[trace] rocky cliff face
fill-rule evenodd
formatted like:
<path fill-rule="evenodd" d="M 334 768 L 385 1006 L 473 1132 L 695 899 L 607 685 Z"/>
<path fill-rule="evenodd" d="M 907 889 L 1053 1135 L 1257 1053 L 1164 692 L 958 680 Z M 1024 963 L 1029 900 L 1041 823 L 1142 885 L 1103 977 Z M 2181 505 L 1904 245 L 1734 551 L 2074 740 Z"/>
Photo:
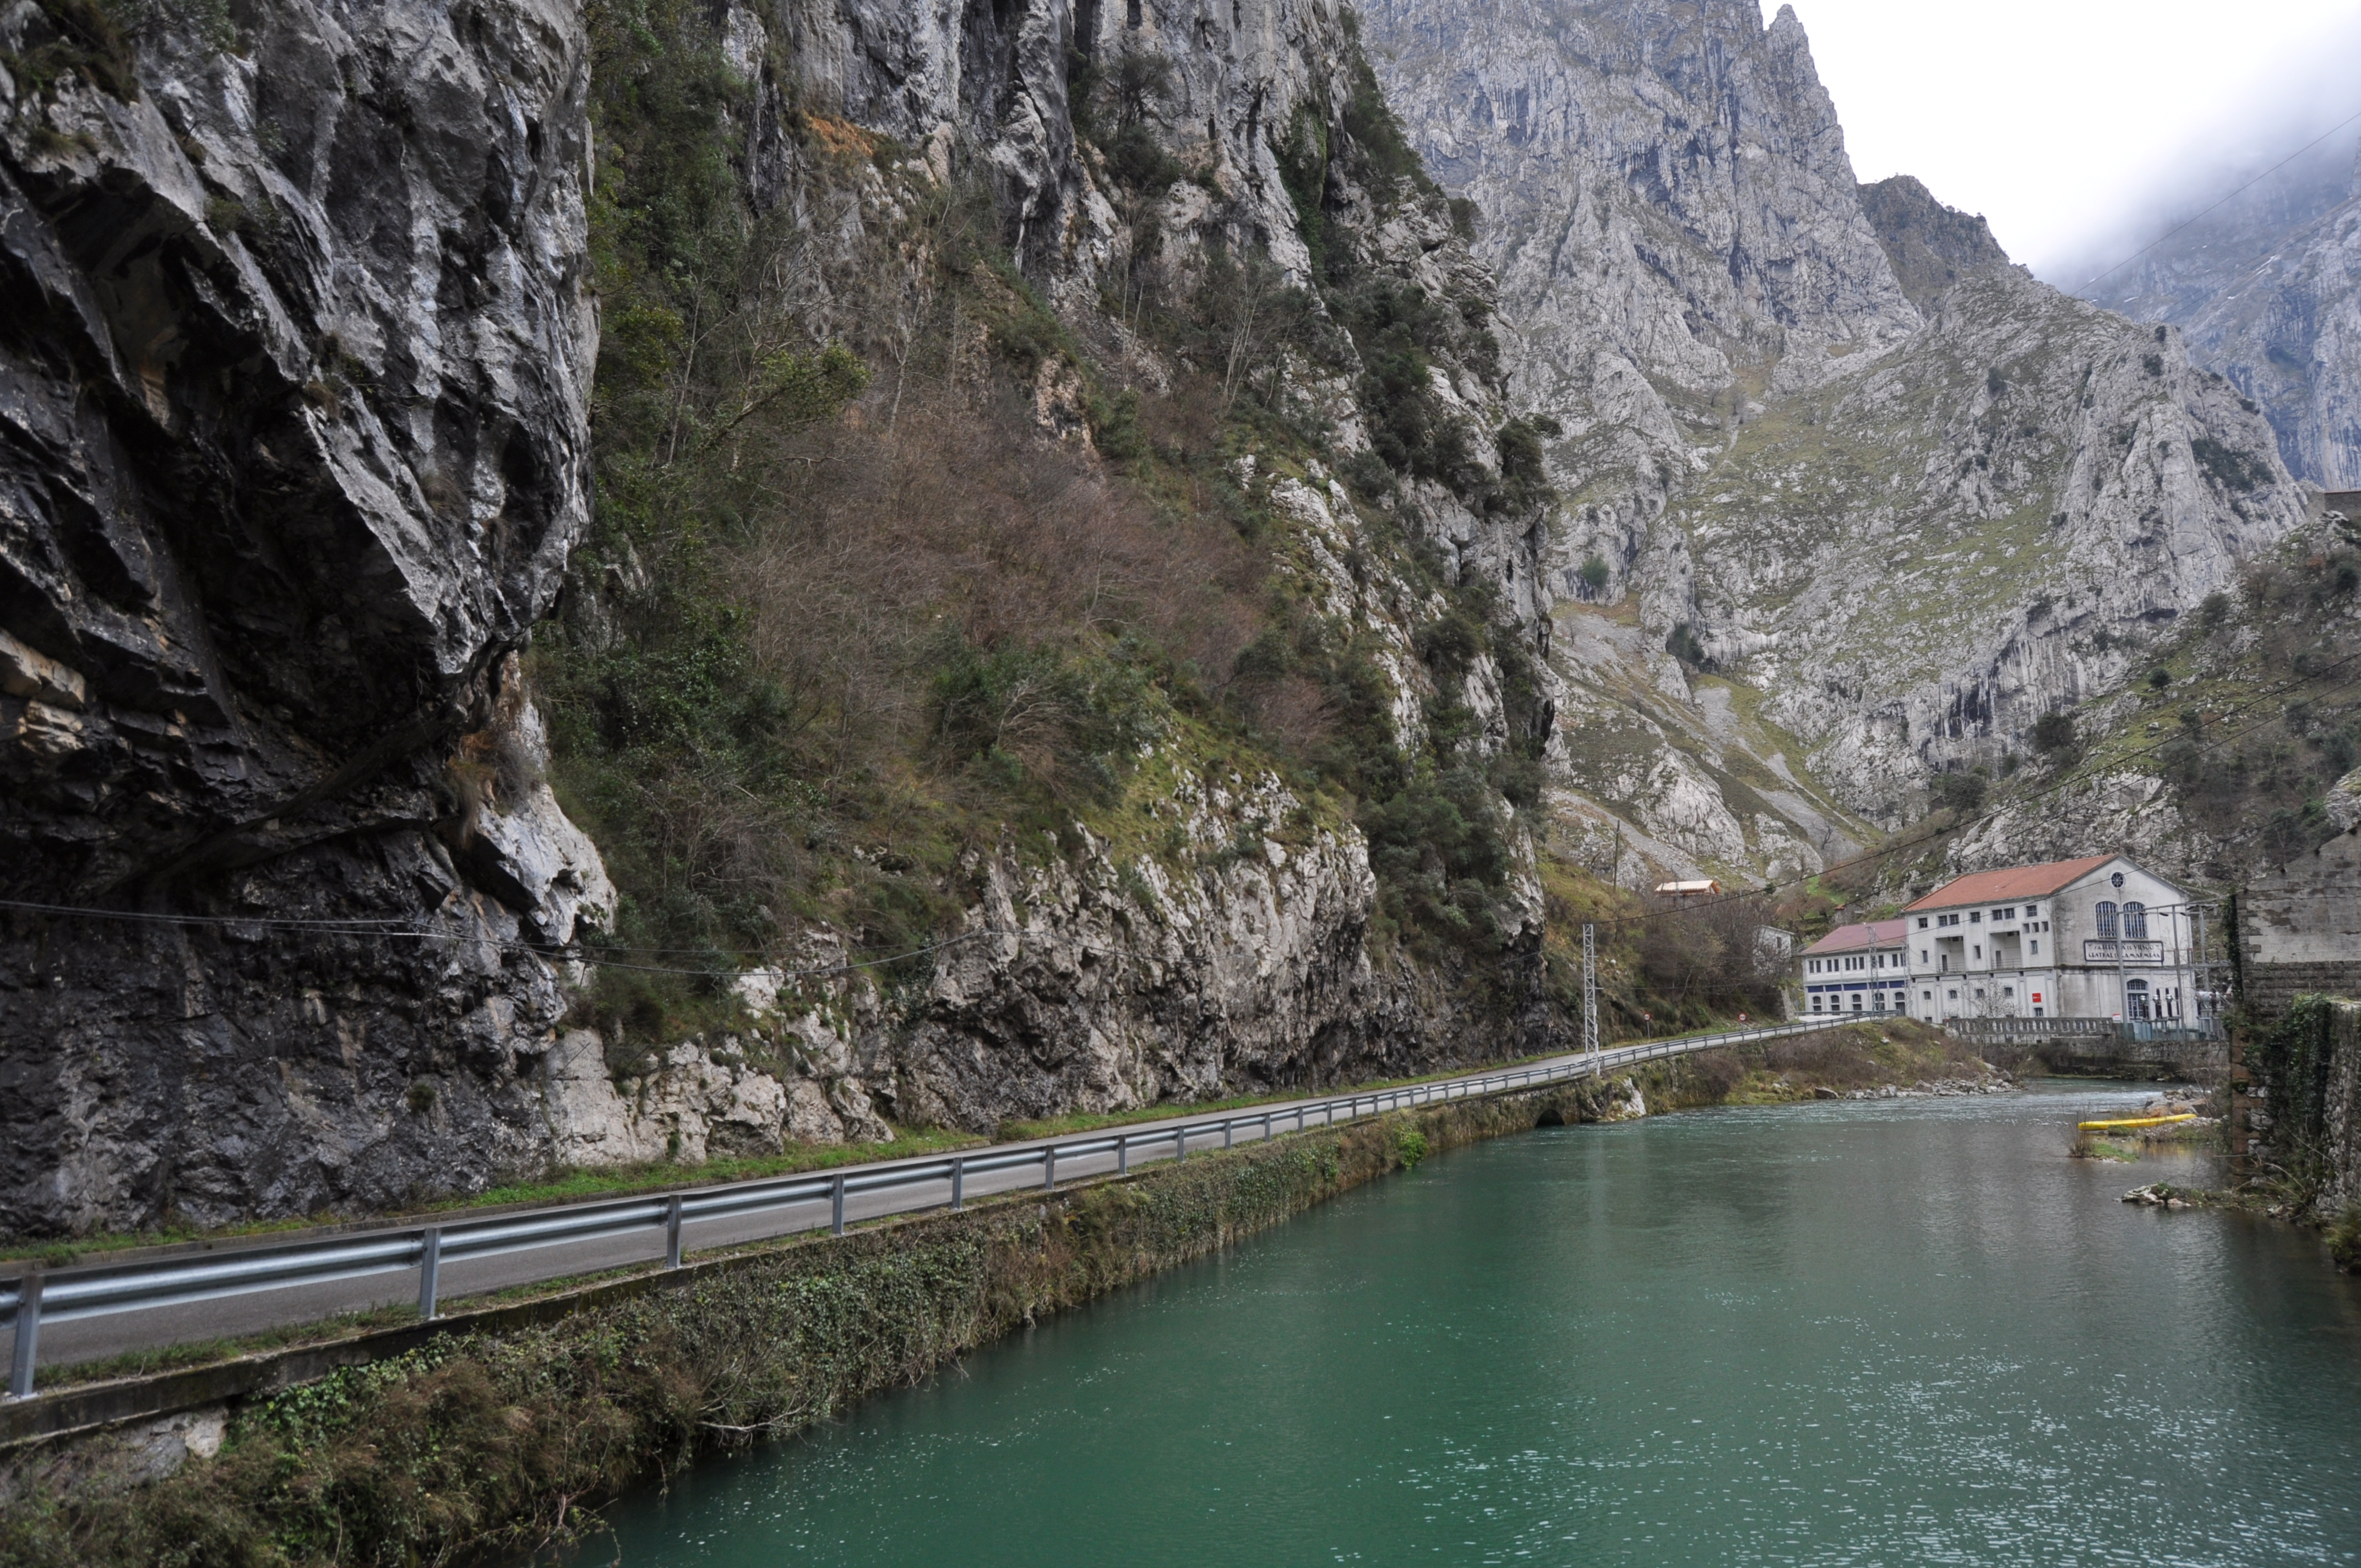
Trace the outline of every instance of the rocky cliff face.
<path fill-rule="evenodd" d="M 2001 762 L 2041 713 L 2120 683 L 2154 632 L 2228 581 L 2235 559 L 2294 527 L 2301 508 L 2259 419 L 2227 382 L 2191 365 L 2184 342 L 2078 303 L 2009 267 L 1980 221 L 1939 206 L 1914 180 L 1859 188 L 1791 9 L 1765 27 L 1747 4 L 1437 7 L 1395 0 L 1370 9 L 1373 57 L 1412 135 L 1445 184 L 1483 209 L 1477 252 L 1500 271 L 1514 405 L 1553 414 L 1566 433 L 1549 455 L 1566 498 L 1546 572 L 1568 682 L 1567 808 L 1669 869 L 1806 870 L 1850 846 L 1861 818 L 1890 828 L 1919 814 L 1932 773 Z"/>
<path fill-rule="evenodd" d="M 732 7 L 725 26 L 763 128 L 795 112 L 837 117 L 917 155 L 864 182 L 859 224 L 814 221 L 829 272 L 896 266 L 890 215 L 971 170 L 987 174 L 1009 251 L 1029 282 L 1104 352 L 1110 374 L 1153 389 L 1180 370 L 1104 308 L 1147 273 L 1182 300 L 1221 259 L 1263 257 L 1310 302 L 1337 269 L 1450 312 L 1421 417 L 1465 428 L 1467 472 L 1457 483 L 1404 474 L 1384 514 L 1360 503 L 1323 463 L 1237 458 L 1225 477 L 1284 532 L 1273 549 L 1274 580 L 1341 637 L 1358 640 L 1380 674 L 1395 743 L 1416 751 L 1435 700 L 1463 704 L 1474 721 L 1464 749 L 1478 762 L 1520 740 L 1495 659 L 1440 676 L 1423 661 L 1416 633 L 1441 608 L 1402 554 L 1407 543 L 1433 552 L 1448 584 L 1486 584 L 1509 637 L 1543 636 L 1529 518 L 1475 503 L 1467 490 L 1499 478 L 1493 437 L 1507 411 L 1499 378 L 1460 350 L 1488 314 L 1490 279 L 1455 230 L 1441 193 L 1354 150 L 1368 131 L 1353 27 L 1341 5 L 1283 0 L 1211 12 L 1171 4 L 1028 7 L 917 19 L 898 7 Z M 1274 774 L 1213 765 L 1178 743 L 1143 758 L 1124 806 L 1155 825 L 1157 850 L 1099 836 L 1082 821 L 970 857 L 982 894 L 922 983 L 839 972 L 844 933 L 815 926 L 800 935 L 806 962 L 750 972 L 744 988 L 782 1082 L 816 1079 L 848 1132 L 895 1120 L 988 1130 L 1005 1119 L 1135 1105 L 1497 1053 L 1545 1029 L 1532 988 L 1542 916 L 1528 846 L 1501 903 L 1511 950 L 1497 984 L 1473 991 L 1370 947 L 1378 905 L 1367 840 L 1350 822 L 1325 819 Z M 1285 359 L 1269 401 L 1322 425 L 1332 462 L 1370 458 L 1374 419 L 1355 384 L 1368 367 L 1332 325 L 1332 366 Z M 1144 186 L 1124 182 L 1107 152 L 1077 135 L 1077 82 L 1114 78 L 1129 64 L 1148 82 L 1137 109 L 1166 167 Z M 757 210 L 796 211 L 825 183 L 807 154 L 765 130 L 748 157 L 747 189 Z M 663 1123 L 611 1106 L 588 1069 L 568 1070 L 592 1111 L 566 1113 L 607 1147 L 643 1157 Z M 1034 403 L 1045 433 L 1072 442 L 1082 422 L 1055 363 L 1039 371 Z M 838 330 L 846 304 L 819 293 L 796 306 L 817 335 Z M 568 1157 L 590 1157 L 589 1134 L 568 1131 Z M 576 1035 L 566 1048 L 586 1063 L 596 1042 Z M 619 1104 L 648 1093 L 627 1078 Z"/>
<path fill-rule="evenodd" d="M 567 6 L 292 5 L 200 27 L 162 7 L 131 31 L 97 5 L 21 5 L 0 16 L 0 173 L 8 215 L 0 247 L 11 308 L 0 334 L 6 483 L 0 511 L 1 857 L 7 897 L 0 1029 L 11 1090 L 0 1113 L 0 1229 L 49 1230 L 186 1213 L 298 1212 L 347 1192 L 382 1199 L 433 1179 L 456 1146 L 522 1151 L 540 1138 L 516 1074 L 561 1007 L 553 976 L 527 945 L 562 940 L 612 897 L 596 857 L 533 780 L 537 727 L 510 657 L 553 599 L 585 507 L 586 397 L 596 317 L 583 289 L 584 58 L 578 20 Z M 104 906 L 124 919 L 51 916 L 38 905 Z"/>
<path fill-rule="evenodd" d="M 807 928 L 799 961 L 748 974 L 743 1027 L 629 1048 L 567 1020 L 582 974 L 554 952 L 612 915 L 616 891 L 544 783 L 545 742 L 515 655 L 559 594 L 588 505 L 588 394 L 598 323 L 586 282 L 588 38 L 573 6 L 296 4 L 212 22 L 203 8 L 148 7 L 127 31 L 104 9 L 62 0 L 0 14 L 0 245 L 16 308 L 0 328 L 7 483 L 0 526 L 0 828 L 6 927 L 0 960 L 0 1233 L 34 1234 L 381 1207 L 563 1163 L 697 1157 L 884 1134 L 879 1113 L 964 1124 L 1498 1052 L 1530 1019 L 1373 951 L 1369 846 L 1349 823 L 1318 820 L 1281 783 L 1174 760 L 1165 853 L 1143 856 L 1089 835 L 977 852 L 982 899 L 921 981 L 851 968 L 843 933 Z M 1304 184 L 1305 148 L 1342 149 L 1360 81 L 1343 10 L 1323 1 L 1111 9 L 1049 0 L 965 11 L 783 3 L 719 12 L 748 210 L 863 258 L 916 191 L 982 174 L 1022 276 L 1143 378 L 1159 366 L 1098 303 L 1132 271 L 1143 231 L 1180 283 L 1218 253 L 1267 254 L 1290 280 L 1313 282 L 1307 214 L 1375 274 L 1454 302 L 1486 282 L 1434 193 L 1362 183 L 1340 152 Z M 1496 660 L 1436 676 L 1411 633 L 1437 611 L 1324 470 L 1253 471 L 1238 482 L 1301 533 L 1283 567 L 1311 602 L 1374 628 L 1401 740 L 1416 746 L 1438 690 L 1475 715 L 1477 760 L 1510 739 Z M 1421 408 L 1468 428 L 1470 479 L 1404 479 L 1398 519 L 1461 579 L 1496 582 L 1510 621 L 1536 639 L 1534 543 L 1516 520 L 1472 506 L 1505 405 L 1498 378 L 1445 358 Z M 1104 157 L 1077 140 L 1068 91 L 1077 61 L 1160 60 L 1152 137 L 1183 173 L 1154 194 L 1154 224 L 1116 209 Z M 792 116 L 851 126 L 876 163 L 849 200 L 823 199 Z M 1339 457 L 1369 450 L 1351 378 L 1296 367 L 1291 394 L 1332 422 Z M 856 303 L 815 275 L 796 302 L 818 338 Z M 1528 853 L 1510 879 L 1528 968 L 1540 920 Z M 1080 426 L 1071 390 L 1039 389 L 1045 441 Z M 566 587 L 594 623 L 606 577 Z"/>
<path fill-rule="evenodd" d="M 2351 159 L 2351 144 L 2339 142 L 2289 167 L 2166 237 L 2151 250 L 2085 288 L 2089 298 L 2136 320 L 2167 323 L 2182 332 L 2197 362 L 2225 376 L 2263 410 L 2277 436 L 2280 455 L 2290 473 L 2331 491 L 2361 488 L 2361 175 Z"/>
<path fill-rule="evenodd" d="M 1695 550 L 1701 641 L 1733 675 L 1766 692 L 1770 716 L 1817 744 L 1809 756 L 1817 773 L 1890 827 L 1915 817 L 1927 768 L 1998 767 L 2004 751 L 2027 752 L 2032 725 L 2042 714 L 2117 687 L 2140 672 L 2156 633 L 2234 581 L 2239 559 L 2280 537 L 2301 518 L 2299 495 L 2268 468 L 2268 433 L 2223 379 L 2191 367 L 2178 341 L 2071 300 L 2013 269 L 1993 269 L 1951 288 L 1925 331 L 1876 362 L 1792 397 L 1740 433 L 1698 485 L 1667 511 Z"/>

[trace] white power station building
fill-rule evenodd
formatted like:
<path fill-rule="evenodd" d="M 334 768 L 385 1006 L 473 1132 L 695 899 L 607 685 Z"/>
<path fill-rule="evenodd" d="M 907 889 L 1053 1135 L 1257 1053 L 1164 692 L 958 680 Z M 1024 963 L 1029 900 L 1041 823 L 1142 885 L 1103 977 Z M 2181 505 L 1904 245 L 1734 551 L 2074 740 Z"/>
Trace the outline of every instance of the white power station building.
<path fill-rule="evenodd" d="M 2202 916 L 2181 889 L 2120 856 L 2111 854 L 1960 876 L 1902 911 L 1908 974 L 1910 1015 L 1936 1024 L 1960 1017 L 2090 1018 L 2195 1023 Z"/>

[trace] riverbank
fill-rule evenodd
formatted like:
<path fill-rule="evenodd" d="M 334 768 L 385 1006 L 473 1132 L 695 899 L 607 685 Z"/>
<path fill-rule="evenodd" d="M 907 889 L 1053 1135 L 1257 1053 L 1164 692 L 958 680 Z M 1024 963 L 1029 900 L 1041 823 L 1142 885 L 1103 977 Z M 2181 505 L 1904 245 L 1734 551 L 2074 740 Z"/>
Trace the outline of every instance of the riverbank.
<path fill-rule="evenodd" d="M 1649 1065 L 1638 1077 L 1652 1110 L 1667 1110 L 1724 1105 L 1768 1105 L 1828 1099 L 2004 1091 L 2017 1086 L 2014 1075 L 1983 1058 L 1973 1046 L 1939 1029 L 1902 1016 L 1844 1022 L 1819 1033 L 1705 1051 Z"/>
<path fill-rule="evenodd" d="M 1628 1086 L 1589 1083 L 1488 1101 L 1452 1102 L 1150 1169 L 1126 1179 L 760 1248 L 702 1266 L 678 1287 L 584 1306 L 557 1321 L 496 1334 L 450 1334 L 214 1417 L 177 1472 L 142 1485 L 141 1435 L 27 1447 L 0 1478 L 0 1562 L 58 1567 L 158 1562 L 392 1563 L 529 1549 L 568 1533 L 581 1508 L 637 1480 L 670 1474 L 706 1453 L 790 1434 L 884 1389 L 904 1385 L 1015 1328 L 1214 1250 L 1436 1152 L 1551 1123 L 1616 1119 L 1627 1113 Z"/>
<path fill-rule="evenodd" d="M 1019 1325 L 1201 1255 L 1434 1152 L 1550 1123 L 1620 1120 L 1661 1110 L 2006 1085 L 2003 1075 L 1944 1034 L 1904 1020 L 1886 1020 L 1655 1063 L 1632 1079 L 1442 1106 L 1150 1169 L 1129 1179 L 751 1249 L 702 1263 L 678 1284 L 637 1276 L 569 1293 L 540 1312 L 486 1319 L 500 1326 L 402 1341 L 398 1351 L 272 1394 L 88 1438 L 25 1446 L 0 1460 L 0 1558 L 39 1563 L 140 1562 L 158 1541 L 204 1541 L 203 1561 L 400 1561 L 461 1551 L 519 1549 L 565 1530 L 576 1509 L 638 1478 L 670 1474 L 702 1453 L 794 1432 L 881 1389 L 908 1382 Z"/>
<path fill-rule="evenodd" d="M 2312 1239 L 2213 1212 L 2165 1213 L 2116 1201 L 2132 1180 L 2212 1181 L 2211 1154 L 2163 1147 L 2137 1175 L 2063 1157 L 2076 1121 L 2133 1115 L 2147 1090 L 2053 1080 L 2015 1093 L 1720 1108 L 1492 1140 L 1346 1195 L 1242 1245 L 1051 1321 L 807 1434 L 631 1493 L 600 1513 L 611 1530 L 569 1562 L 634 1568 L 907 1567 L 1024 1568 L 1110 1541 L 1146 1568 L 1207 1563 L 1540 1563 L 1683 1568 L 1728 1563 L 2199 1563 L 2234 1568 L 2347 1561 L 2360 1545 L 2358 1285 L 2319 1267 Z"/>

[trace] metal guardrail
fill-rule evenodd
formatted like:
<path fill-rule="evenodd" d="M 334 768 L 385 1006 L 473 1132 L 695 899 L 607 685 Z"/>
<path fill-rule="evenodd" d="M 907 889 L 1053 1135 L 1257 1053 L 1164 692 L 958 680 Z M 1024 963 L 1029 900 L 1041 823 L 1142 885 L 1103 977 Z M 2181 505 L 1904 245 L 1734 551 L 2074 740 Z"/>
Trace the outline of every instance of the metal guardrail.
<path fill-rule="evenodd" d="M 891 1166 L 754 1180 L 474 1220 L 453 1220 L 362 1235 L 269 1245 L 186 1259 L 29 1273 L 0 1285 L 0 1321 L 15 1321 L 8 1398 L 31 1396 L 41 1325 L 412 1270 L 419 1275 L 419 1314 L 436 1316 L 440 1267 L 450 1261 L 521 1254 L 539 1247 L 662 1229 L 667 1266 L 680 1267 L 684 1223 L 829 1201 L 830 1230 L 842 1234 L 849 1194 L 930 1186 L 947 1187 L 947 1207 L 962 1208 L 970 1176 L 1038 1166 L 1042 1190 L 1055 1189 L 1060 1162 L 1112 1151 L 1118 1174 L 1126 1173 L 1135 1153 L 1185 1159 L 1191 1141 L 1219 1137 L 1226 1149 L 1246 1130 L 1261 1139 L 1429 1103 L 1484 1097 L 1599 1075 L 1664 1057 L 1836 1026 L 1850 1018 L 1817 1018 L 1706 1036 L 1646 1041 L 1522 1069 L 1345 1095 L 1138 1131 L 1114 1131 L 1031 1146 Z M 530 1283 L 561 1277 L 579 1267 L 555 1265 Z M 818 1227 L 815 1222 L 783 1224 L 772 1236 Z"/>
<path fill-rule="evenodd" d="M 1949 1033 L 1969 1038 L 2032 1039 L 2092 1038 L 2144 1042 L 2218 1042 L 2225 1037 L 2220 1021 L 2212 1018 L 2190 1022 L 2161 1020 L 2121 1020 L 2099 1017 L 2037 1018 L 2009 1016 L 1951 1019 L 1943 1025 Z"/>

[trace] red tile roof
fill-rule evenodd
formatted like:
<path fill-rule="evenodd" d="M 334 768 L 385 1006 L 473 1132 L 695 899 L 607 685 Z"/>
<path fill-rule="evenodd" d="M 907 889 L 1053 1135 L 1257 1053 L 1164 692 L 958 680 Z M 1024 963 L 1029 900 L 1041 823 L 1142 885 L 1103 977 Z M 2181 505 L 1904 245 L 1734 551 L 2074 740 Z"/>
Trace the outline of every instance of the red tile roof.
<path fill-rule="evenodd" d="M 1906 922 L 1897 919 L 1840 926 L 1803 951 L 1806 955 L 1820 955 L 1874 948 L 1900 947 L 1905 942 Z"/>
<path fill-rule="evenodd" d="M 2111 854 L 1970 874 L 1954 880 L 1905 907 L 1906 911 L 1960 906 L 2048 895 L 2119 858 Z"/>

